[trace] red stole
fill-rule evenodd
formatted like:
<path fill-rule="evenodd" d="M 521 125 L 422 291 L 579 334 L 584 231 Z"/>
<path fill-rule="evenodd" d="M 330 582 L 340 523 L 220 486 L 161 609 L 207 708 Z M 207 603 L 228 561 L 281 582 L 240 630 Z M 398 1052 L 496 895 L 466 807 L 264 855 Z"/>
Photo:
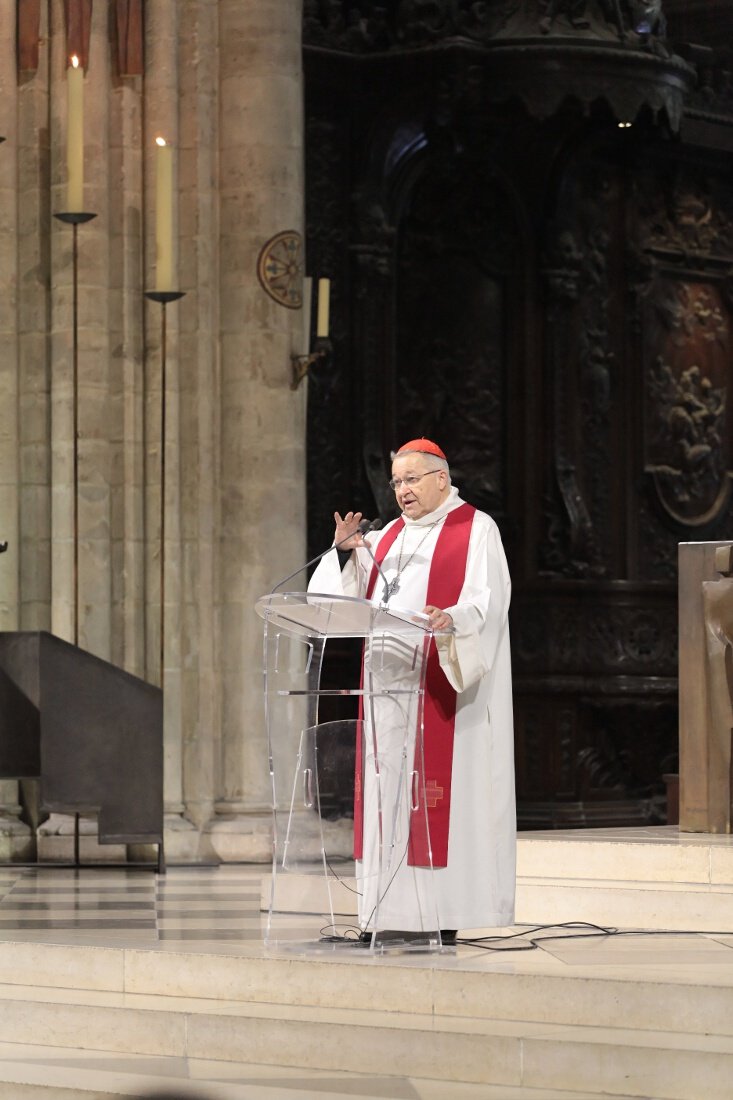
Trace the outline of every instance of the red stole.
<path fill-rule="evenodd" d="M 428 653 L 423 714 L 423 733 L 425 792 L 420 796 L 418 809 L 411 811 L 408 865 L 443 867 L 447 865 L 453 747 L 457 695 L 441 669 L 434 639 Z M 470 536 L 475 508 L 465 503 L 447 514 L 435 546 L 430 566 L 425 604 L 445 608 L 457 604 L 464 583 Z M 354 856 L 361 860 L 363 853 L 363 793 L 361 787 L 362 765 L 362 738 L 357 737 L 354 812 Z M 380 565 L 405 524 L 401 517 L 384 535 L 378 545 L 375 556 Z M 379 573 L 373 565 L 367 589 L 367 599 L 371 598 Z M 422 773 L 416 750 L 415 771 Z"/>

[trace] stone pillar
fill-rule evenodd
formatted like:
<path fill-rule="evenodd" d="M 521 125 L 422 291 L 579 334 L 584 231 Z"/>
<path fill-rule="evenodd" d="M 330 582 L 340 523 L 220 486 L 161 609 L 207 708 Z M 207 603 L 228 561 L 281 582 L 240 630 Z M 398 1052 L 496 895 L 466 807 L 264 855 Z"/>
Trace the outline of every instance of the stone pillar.
<path fill-rule="evenodd" d="M 144 189 L 143 154 L 143 80 L 141 76 L 118 78 L 113 63 L 107 104 L 109 143 L 107 155 L 109 185 L 109 294 L 111 305 L 109 324 L 110 366 L 110 399 L 114 408 L 115 446 L 111 480 L 111 529 L 110 538 L 112 582 L 111 661 L 134 675 L 146 678 L 145 611 L 145 537 L 144 512 L 145 460 L 144 387 L 144 290 L 149 269 L 142 267 L 143 233 L 140 204 Z M 109 44 L 99 44 L 109 53 Z"/>
<path fill-rule="evenodd" d="M 287 309 L 270 298 L 256 281 L 257 257 L 264 243 L 281 230 L 303 231 L 303 124 L 301 54 L 302 3 L 276 0 L 219 0 L 219 195 L 220 384 L 218 661 L 220 681 L 221 733 L 216 776 L 216 814 L 207 831 L 213 851 L 223 859 L 270 859 L 270 797 L 262 702 L 262 631 L 253 609 L 256 598 L 305 558 L 305 489 L 304 474 L 305 386 L 293 393 L 289 388 L 290 356 L 302 326 L 301 312 Z"/>
<path fill-rule="evenodd" d="M 195 631 L 182 643 L 182 602 L 184 598 L 181 549 L 181 507 L 188 494 L 181 482 L 179 323 L 182 312 L 196 309 L 196 289 L 182 271 L 177 251 L 172 266 L 181 290 L 188 292 L 182 303 L 166 305 L 166 372 L 165 485 L 161 487 L 162 305 L 148 300 L 145 311 L 145 398 L 146 660 L 147 678 L 164 688 L 164 789 L 166 848 L 170 860 L 196 858 L 198 834 L 186 812 L 184 796 L 183 747 L 196 728 L 195 714 L 183 715 L 181 692 L 181 654 L 184 645 L 191 667 L 196 668 L 198 645 Z M 181 188 L 180 127 L 183 113 L 180 101 L 182 73 L 187 42 L 196 51 L 195 33 L 183 35 L 187 15 L 197 14 L 175 0 L 156 0 L 145 8 L 145 109 L 143 133 L 145 165 L 145 289 L 155 288 L 156 137 L 161 136 L 173 147 L 174 211 L 174 245 L 178 241 Z M 160 567 L 162 507 L 165 511 L 164 668 L 160 669 Z M 194 9 L 207 7 L 206 0 L 197 0 Z"/>
<path fill-rule="evenodd" d="M 78 645 L 105 659 L 111 657 L 111 485 L 119 435 L 112 395 L 115 363 L 111 359 L 109 334 L 111 313 L 109 235 L 108 122 L 110 71 L 106 12 L 97 5 L 93 10 L 89 67 L 85 79 L 84 110 L 85 163 L 84 210 L 97 214 L 94 220 L 78 227 Z M 74 642 L 74 584 L 73 375 L 73 227 L 50 218 L 51 272 L 52 428 L 53 479 L 52 504 L 52 628 L 55 633 Z M 66 48 L 62 4 L 50 5 L 51 214 L 66 211 Z"/>
<path fill-rule="evenodd" d="M 77 387 L 78 455 L 78 583 L 74 579 L 73 228 L 52 216 L 66 210 L 66 81 L 67 55 L 63 2 L 53 0 L 49 5 L 48 49 L 51 132 L 47 223 L 51 368 L 52 538 L 51 630 L 96 655 L 138 674 L 143 672 L 141 461 L 142 457 L 140 219 L 134 212 L 141 193 L 140 110 L 142 82 L 117 80 L 110 51 L 108 9 L 103 5 L 93 5 L 88 67 L 84 78 L 84 210 L 96 216 L 78 227 Z M 55 814 L 39 829 L 41 856 L 52 859 L 68 855 L 70 841 L 46 840 L 48 834 L 71 832 L 71 820 Z M 106 848 L 95 854 L 119 858 L 123 851 Z M 94 818 L 84 822 L 82 832 L 97 832 Z M 78 597 L 78 624 L 75 632 L 74 603 Z"/>
<path fill-rule="evenodd" d="M 179 687 L 181 711 L 186 722 L 181 761 L 183 798 L 187 817 L 199 830 L 213 817 L 217 750 L 220 743 L 220 721 L 215 610 L 218 590 L 217 547 L 218 500 L 219 346 L 219 231 L 217 182 L 219 118 L 218 53 L 218 9 L 214 1 L 188 0 L 179 7 L 187 32 L 180 40 L 179 225 L 181 287 L 187 294 L 180 308 L 179 385 L 181 512 L 180 546 L 182 575 L 181 580 L 180 627 L 186 658 L 181 664 Z M 210 857 L 210 849 L 198 846 L 195 854 Z"/>
<path fill-rule="evenodd" d="M 51 360 L 48 328 L 49 268 L 49 144 L 48 113 L 49 47 L 48 6 L 42 6 L 38 72 L 18 80 L 14 53 L 3 56 L 2 69 L 4 102 L 12 101 L 17 93 L 17 173 L 12 185 L 17 214 L 18 346 L 21 475 L 20 480 L 20 628 L 24 630 L 49 630 L 51 626 L 51 442 L 49 434 L 51 386 Z M 9 36 L 14 34 L 14 27 L 4 26 Z M 5 161 L 5 148 L 0 149 L 0 161 Z"/>
<path fill-rule="evenodd" d="M 35 477 L 37 469 L 34 453 L 22 449 L 19 411 L 20 389 L 20 334 L 18 258 L 19 218 L 17 183 L 19 163 L 18 136 L 18 91 L 15 79 L 15 22 L 8 18 L 0 23 L 0 93 L 4 107 L 5 144 L 0 145 L 0 534 L 0 540 L 8 543 L 8 550 L 0 556 L 0 630 L 18 630 L 20 615 L 20 563 L 21 557 L 20 502 L 21 462 L 26 474 Z M 31 852 L 30 829 L 18 820 L 20 809 L 17 780 L 0 781 L 0 859 L 26 858 Z"/>
<path fill-rule="evenodd" d="M 302 316 L 271 299 L 257 282 L 257 258 L 264 243 L 283 229 L 303 232 L 303 126 L 299 0 L 148 0 L 145 6 L 145 75 L 122 78 L 115 72 L 108 33 L 110 5 L 94 3 L 85 99 L 85 208 L 98 216 L 78 229 L 79 645 L 152 682 L 164 681 L 166 842 L 169 858 L 270 858 L 270 803 L 261 688 L 261 623 L 253 611 L 254 600 L 305 556 L 304 434 L 306 386 L 290 391 L 290 354 L 302 331 Z M 0 80 L 14 140 L 0 148 L 0 279 L 6 280 L 0 314 L 2 408 L 0 412 L 0 537 L 12 542 L 7 557 L 0 556 L 0 628 L 49 629 L 63 638 L 74 639 L 72 229 L 52 218 L 66 206 L 66 60 L 63 0 L 43 3 L 39 69 L 17 80 L 14 24 L 0 27 Z M 165 501 L 160 483 L 161 309 L 142 294 L 154 285 L 155 144 L 158 133 L 174 145 L 176 271 L 183 302 L 167 308 L 167 413 Z M 165 505 L 165 668 L 160 663 L 160 520 Z M 0 784 L 0 816 L 19 812 L 15 784 Z"/>

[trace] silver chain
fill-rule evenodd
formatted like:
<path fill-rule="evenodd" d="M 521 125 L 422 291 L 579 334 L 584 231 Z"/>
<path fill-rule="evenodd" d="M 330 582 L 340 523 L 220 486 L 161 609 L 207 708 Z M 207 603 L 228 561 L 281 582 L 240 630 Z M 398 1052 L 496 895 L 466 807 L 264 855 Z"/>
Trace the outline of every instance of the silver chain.
<path fill-rule="evenodd" d="M 401 575 L 417 553 L 432 531 L 446 517 L 441 517 L 441 519 L 433 522 L 428 528 L 425 534 L 403 565 L 402 564 L 402 559 L 404 548 L 406 525 L 404 526 L 402 531 L 396 575 L 391 581 L 385 584 L 382 602 L 386 604 L 392 596 L 399 591 Z"/>

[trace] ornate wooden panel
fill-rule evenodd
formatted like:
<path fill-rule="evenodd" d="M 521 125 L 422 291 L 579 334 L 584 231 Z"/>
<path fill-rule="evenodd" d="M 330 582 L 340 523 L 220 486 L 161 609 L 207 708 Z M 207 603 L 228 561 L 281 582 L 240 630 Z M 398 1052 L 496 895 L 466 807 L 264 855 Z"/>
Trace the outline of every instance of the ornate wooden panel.
<path fill-rule="evenodd" d="M 547 92 L 548 72 L 538 65 L 535 86 L 510 103 L 501 99 L 501 65 L 487 51 L 521 17 L 540 35 L 537 4 L 482 8 L 465 5 L 361 5 L 362 19 L 340 23 L 341 5 L 306 4 L 308 109 L 308 206 L 310 267 L 335 276 L 334 356 L 314 378 L 309 401 L 310 535 L 314 553 L 328 543 L 334 507 L 354 505 L 389 519 L 395 506 L 386 485 L 390 448 L 419 433 L 436 437 L 449 453 L 455 480 L 468 498 L 497 517 L 507 547 L 514 588 L 512 613 L 519 817 L 524 826 L 657 822 L 664 818 L 664 774 L 676 769 L 676 558 L 681 539 L 732 536 L 730 377 L 733 250 L 733 204 L 728 145 L 733 114 L 721 51 L 683 50 L 699 69 L 681 139 L 674 139 L 654 106 L 623 130 L 612 115 L 619 73 L 556 56 L 552 110 L 532 108 Z M 613 25 L 594 4 L 554 8 L 565 32 L 610 42 Z M 622 27 L 640 49 L 670 59 L 661 21 L 652 36 Z M 457 19 L 471 21 L 473 45 L 440 42 Z M 586 111 L 561 93 L 582 84 Z M 330 74 L 325 59 L 343 51 Z"/>
<path fill-rule="evenodd" d="M 502 522 L 506 512 L 507 365 L 512 354 L 509 319 L 515 306 L 521 256 L 516 217 L 511 201 L 486 163 L 473 164 L 467 174 L 460 158 L 454 158 L 445 171 L 428 155 L 401 220 L 396 278 L 396 349 L 394 437 L 397 441 L 419 434 L 440 439 L 451 458 L 452 477 L 466 497 Z"/>

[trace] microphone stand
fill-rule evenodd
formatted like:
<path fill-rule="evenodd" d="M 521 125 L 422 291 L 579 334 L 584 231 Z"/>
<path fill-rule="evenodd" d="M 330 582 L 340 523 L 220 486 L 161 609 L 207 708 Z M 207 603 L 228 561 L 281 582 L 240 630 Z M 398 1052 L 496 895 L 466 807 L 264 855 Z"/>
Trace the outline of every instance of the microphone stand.
<path fill-rule="evenodd" d="M 368 544 L 364 542 L 364 545 L 372 561 L 378 572 L 380 578 L 384 584 L 384 588 L 380 605 L 380 607 L 386 607 L 389 599 L 389 583 L 380 565 Z"/>
<path fill-rule="evenodd" d="M 332 550 L 338 550 L 346 542 L 353 537 L 354 532 L 339 542 L 332 545 L 309 561 L 295 570 L 290 574 L 281 580 L 271 589 L 269 594 L 273 594 L 284 584 L 298 574 L 317 562 Z M 377 530 L 381 525 L 381 520 L 377 519 L 373 521 L 362 520 L 358 527 L 358 531 L 362 536 L 367 533 L 373 530 Z M 365 542 L 364 545 L 372 557 L 370 548 Z"/>

